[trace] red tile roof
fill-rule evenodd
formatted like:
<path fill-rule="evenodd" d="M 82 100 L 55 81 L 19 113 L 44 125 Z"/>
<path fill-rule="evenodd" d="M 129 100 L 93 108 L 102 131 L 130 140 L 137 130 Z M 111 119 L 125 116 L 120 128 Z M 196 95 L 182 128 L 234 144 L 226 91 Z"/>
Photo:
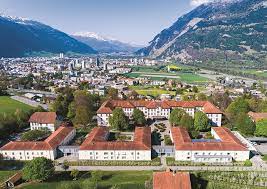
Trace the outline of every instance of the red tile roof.
<path fill-rule="evenodd" d="M 46 124 L 51 124 L 55 123 L 57 116 L 55 112 L 36 112 L 32 114 L 29 120 L 29 122 L 37 123 Z"/>
<path fill-rule="evenodd" d="M 19 141 L 12 141 L 3 146 L 0 150 L 53 150 L 60 145 L 60 143 L 75 129 L 72 127 L 60 127 L 53 133 L 44 141 L 31 142 L 31 141 L 27 142 Z"/>
<path fill-rule="evenodd" d="M 132 141 L 114 141 L 116 142 L 107 141 L 107 136 L 109 132 L 109 131 L 107 127 L 95 127 L 89 134 L 85 140 L 80 147 L 80 150 L 151 150 L 151 128 L 149 127 L 136 127 L 134 135 L 134 140 Z"/>
<path fill-rule="evenodd" d="M 61 144 L 64 139 L 74 130 L 76 130 L 72 127 L 63 127 L 61 126 L 46 139 L 45 142 L 50 145 L 52 149 L 54 149 Z"/>
<path fill-rule="evenodd" d="M 175 101 L 171 100 L 167 101 L 157 101 L 151 100 L 153 101 L 137 100 L 136 101 L 130 100 L 110 100 L 105 102 L 104 102 L 97 112 L 99 114 L 111 114 L 113 109 L 117 107 L 124 108 L 128 108 L 145 107 L 149 109 L 154 109 L 158 107 L 160 107 L 163 109 L 177 108 L 179 107 L 184 108 L 188 108 L 203 107 L 203 111 L 206 113 L 221 114 L 223 113 L 214 105 L 208 101 Z"/>
<path fill-rule="evenodd" d="M 153 189 L 191 189 L 191 187 L 190 174 L 187 172 L 179 172 L 175 173 L 168 171 L 166 172 L 154 172 L 153 175 Z"/>
<path fill-rule="evenodd" d="M 256 122 L 261 121 L 259 120 L 267 119 L 267 113 L 259 113 L 251 112 L 252 111 L 248 112 L 248 115 Z"/>
<path fill-rule="evenodd" d="M 192 142 L 192 141 L 186 129 L 181 127 L 172 127 L 171 132 L 176 150 L 192 150 L 197 151 L 195 150 L 212 151 L 247 151 L 247 149 L 244 144 L 241 143 L 239 139 L 237 139 L 229 129 L 224 127 L 213 127 L 214 130 L 220 138 L 222 142 Z"/>

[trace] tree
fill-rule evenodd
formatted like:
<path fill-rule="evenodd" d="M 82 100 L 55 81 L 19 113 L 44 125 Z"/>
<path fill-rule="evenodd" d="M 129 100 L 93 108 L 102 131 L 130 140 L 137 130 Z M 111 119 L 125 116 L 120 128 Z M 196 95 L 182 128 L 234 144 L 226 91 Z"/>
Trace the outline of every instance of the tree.
<path fill-rule="evenodd" d="M 109 88 L 107 94 L 108 92 L 108 97 L 112 99 L 117 99 L 118 97 L 118 90 L 114 88 L 111 87 Z"/>
<path fill-rule="evenodd" d="M 234 126 L 235 124 L 235 126 L 241 133 L 242 134 L 246 136 L 250 136 L 254 134 L 256 128 L 255 124 L 251 119 L 246 113 L 241 113 L 237 116 Z"/>
<path fill-rule="evenodd" d="M 121 108 L 115 108 L 112 112 L 112 116 L 109 117 L 109 123 L 111 127 L 112 128 L 116 130 L 122 131 L 123 130 L 127 129 L 127 128 L 129 124 L 128 117 L 126 116 Z"/>
<path fill-rule="evenodd" d="M 66 160 L 64 160 L 61 166 L 61 168 L 65 170 L 66 171 L 69 167 L 68 161 Z"/>
<path fill-rule="evenodd" d="M 187 113 L 184 111 L 184 110 L 176 108 L 177 109 L 173 109 L 171 112 L 170 116 L 169 121 L 172 126 L 178 126 L 180 125 L 180 121 L 183 115 Z"/>
<path fill-rule="evenodd" d="M 88 124 L 91 121 L 94 114 L 94 101 L 93 96 L 86 91 L 80 90 L 78 91 L 76 91 L 74 95 L 74 105 L 70 105 L 76 107 L 73 109 L 77 110 L 75 112 L 74 122 L 75 124 L 84 126 Z M 70 114 L 74 114 L 74 113 L 70 113 Z"/>
<path fill-rule="evenodd" d="M 42 181 L 46 180 L 54 174 L 54 166 L 52 161 L 43 157 L 38 157 L 34 159 L 28 162 L 27 162 L 22 171 L 23 173 L 23 179 L 27 180 L 28 181 Z"/>
<path fill-rule="evenodd" d="M 192 90 L 194 93 L 198 93 L 198 91 L 199 91 L 197 86 L 193 86 Z"/>
<path fill-rule="evenodd" d="M 91 173 L 91 177 L 93 182 L 95 186 L 96 189 L 98 185 L 98 181 L 99 183 L 101 181 L 103 177 L 103 173 L 100 171 L 92 171 Z"/>
<path fill-rule="evenodd" d="M 198 93 L 197 96 L 197 100 L 202 101 L 206 101 L 208 99 L 206 95 L 203 93 Z"/>
<path fill-rule="evenodd" d="M 256 129 L 255 134 L 256 136 L 260 136 L 267 137 L 267 119 L 263 119 L 259 121 L 256 123 Z"/>
<path fill-rule="evenodd" d="M 195 130 L 200 131 L 204 131 L 208 129 L 209 127 L 209 120 L 206 114 L 200 111 L 197 111 L 194 116 L 194 124 Z"/>
<path fill-rule="evenodd" d="M 181 117 L 180 124 L 180 126 L 186 128 L 189 132 L 194 130 L 194 121 L 192 117 L 186 113 Z"/>
<path fill-rule="evenodd" d="M 241 113 L 247 113 L 249 110 L 249 105 L 247 101 L 243 98 L 238 98 L 234 101 L 227 107 L 226 111 L 229 115 L 231 120 L 232 119 L 235 119 L 238 114 Z"/>
<path fill-rule="evenodd" d="M 135 123 L 135 124 L 140 125 L 145 125 L 146 123 L 146 119 L 144 113 L 140 110 L 135 108 L 133 111 L 133 115 L 132 116 Z"/>
<path fill-rule="evenodd" d="M 217 93 L 213 94 L 211 99 L 212 103 L 219 107 L 220 109 L 224 110 L 229 106 L 232 101 L 230 97 L 229 98 L 229 94 L 230 93 L 226 92 L 222 94 L 221 93 Z"/>
<path fill-rule="evenodd" d="M 71 178 L 72 176 L 74 180 L 77 180 L 79 174 L 79 170 L 75 169 L 73 169 L 70 174 Z"/>

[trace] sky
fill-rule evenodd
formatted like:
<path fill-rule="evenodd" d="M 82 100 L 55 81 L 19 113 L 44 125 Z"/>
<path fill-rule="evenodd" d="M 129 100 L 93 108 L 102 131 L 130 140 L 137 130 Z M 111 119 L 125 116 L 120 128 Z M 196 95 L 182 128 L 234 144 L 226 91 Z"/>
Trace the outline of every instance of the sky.
<path fill-rule="evenodd" d="M 211 0 L 0 0 L 0 13 L 8 15 L 32 19 L 44 23 L 69 34 L 73 34 L 77 32 L 94 32 L 107 37 L 115 38 L 122 41 L 140 45 L 147 45 L 154 37 L 157 34 L 164 29 L 172 25 L 179 17 L 188 12 L 198 5 L 209 1 Z"/>

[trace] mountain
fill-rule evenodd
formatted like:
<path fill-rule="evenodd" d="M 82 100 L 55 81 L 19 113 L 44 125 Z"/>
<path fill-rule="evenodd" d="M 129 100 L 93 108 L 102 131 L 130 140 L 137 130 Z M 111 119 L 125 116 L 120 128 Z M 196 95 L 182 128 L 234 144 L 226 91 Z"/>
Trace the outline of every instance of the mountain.
<path fill-rule="evenodd" d="M 134 46 L 132 45 L 127 43 L 121 42 L 118 40 L 111 38 L 104 37 L 92 32 L 78 32 L 74 34 L 73 33 L 72 37 L 92 47 L 101 53 L 132 53 L 136 51 L 142 47 Z"/>
<path fill-rule="evenodd" d="M 96 53 L 96 51 L 86 44 L 82 43 L 62 32 L 39 22 L 26 19 L 10 17 L 6 16 L 0 15 L 0 57 L 20 57 L 28 55 L 34 53 L 38 52 L 61 53 L 71 52 L 78 53 Z"/>
<path fill-rule="evenodd" d="M 162 31 L 151 41 L 149 46 L 137 51 L 137 54 L 154 57 L 165 58 L 173 58 L 183 61 L 198 60 L 202 61 L 223 59 L 240 60 L 249 57 L 255 58 L 255 56 L 264 56 L 266 61 L 267 34 L 266 30 L 267 16 L 267 4 L 266 0 L 219 0 L 209 3 L 203 4 L 181 17 L 170 27 Z"/>

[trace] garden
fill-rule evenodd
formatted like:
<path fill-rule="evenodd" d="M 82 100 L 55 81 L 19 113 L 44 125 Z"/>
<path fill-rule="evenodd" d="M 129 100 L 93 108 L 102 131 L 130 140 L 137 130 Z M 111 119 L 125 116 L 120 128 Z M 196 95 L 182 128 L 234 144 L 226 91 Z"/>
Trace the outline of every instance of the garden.
<path fill-rule="evenodd" d="M 161 165 L 161 163 L 160 158 L 155 158 L 150 161 L 103 161 L 95 160 L 77 161 L 67 162 L 67 165 L 70 166 L 157 166 Z"/>

